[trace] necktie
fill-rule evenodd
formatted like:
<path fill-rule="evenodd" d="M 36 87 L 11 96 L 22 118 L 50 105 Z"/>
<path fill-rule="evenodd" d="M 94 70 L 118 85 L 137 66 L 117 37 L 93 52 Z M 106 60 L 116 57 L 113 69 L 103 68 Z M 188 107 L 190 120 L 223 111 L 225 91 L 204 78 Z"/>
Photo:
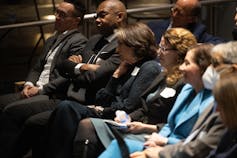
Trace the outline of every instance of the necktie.
<path fill-rule="evenodd" d="M 100 54 L 99 53 L 106 44 L 108 44 L 108 42 L 103 36 L 97 43 L 94 48 L 93 51 L 94 54 L 92 55 L 91 56 L 89 60 L 88 59 L 88 63 L 94 64 L 95 63 L 97 59 Z"/>

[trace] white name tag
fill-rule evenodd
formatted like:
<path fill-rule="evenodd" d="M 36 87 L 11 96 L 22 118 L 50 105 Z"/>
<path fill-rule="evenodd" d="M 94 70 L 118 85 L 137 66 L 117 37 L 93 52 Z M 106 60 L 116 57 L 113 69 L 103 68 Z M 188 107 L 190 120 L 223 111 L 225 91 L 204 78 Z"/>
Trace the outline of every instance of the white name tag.
<path fill-rule="evenodd" d="M 132 76 L 136 76 L 138 73 L 140 69 L 139 67 L 135 67 L 131 74 Z"/>
<path fill-rule="evenodd" d="M 160 94 L 161 96 L 165 98 L 169 98 L 175 96 L 176 92 L 176 90 L 172 88 L 166 87 Z"/>

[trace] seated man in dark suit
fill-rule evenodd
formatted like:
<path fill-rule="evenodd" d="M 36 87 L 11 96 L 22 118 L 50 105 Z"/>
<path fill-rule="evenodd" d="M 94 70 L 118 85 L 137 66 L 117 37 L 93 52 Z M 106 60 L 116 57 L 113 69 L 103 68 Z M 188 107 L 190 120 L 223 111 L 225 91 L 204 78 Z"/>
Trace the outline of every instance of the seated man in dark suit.
<path fill-rule="evenodd" d="M 64 97 L 67 80 L 59 74 L 59 71 L 56 65 L 63 60 L 74 54 L 80 54 L 85 46 L 87 41 L 87 38 L 79 32 L 79 24 L 83 19 L 85 12 L 84 6 L 80 3 L 75 3 L 63 2 L 58 5 L 55 14 L 56 18 L 55 23 L 55 34 L 48 39 L 45 44 L 43 51 L 35 64 L 30 71 L 25 81 L 24 89 L 18 93 L 7 94 L 0 97 L 0 124 L 1 138 L 4 138 L 6 133 L 10 135 L 10 132 L 7 131 L 5 134 L 3 130 L 6 125 L 11 125 L 11 121 L 9 122 L 5 120 L 6 113 L 14 117 L 14 121 L 22 124 L 24 121 L 23 117 L 27 117 L 33 113 L 41 112 L 45 110 L 51 109 L 54 104 Z M 9 144 L 5 144 L 1 139 L 1 145 L 0 150 L 5 150 L 1 146 L 6 146 Z M 44 100 L 48 104 L 34 104 L 38 102 Z M 6 139 L 7 143 L 11 141 Z M 18 111 L 23 111 L 19 113 Z"/>
<path fill-rule="evenodd" d="M 158 20 L 149 22 L 148 25 L 155 34 L 156 38 L 156 42 L 159 43 L 162 35 L 167 29 L 174 27 L 181 27 L 185 28 L 189 30 L 194 34 L 197 39 L 198 43 L 210 43 L 215 44 L 219 43 L 224 42 L 224 40 L 218 37 L 213 36 L 207 33 L 206 26 L 198 22 L 198 18 L 201 11 L 201 5 L 199 1 L 200 0 L 177 0 L 173 8 L 171 8 L 171 15 L 170 13 L 171 18 L 167 20 Z"/>
<path fill-rule="evenodd" d="M 62 71 L 58 71 L 71 82 L 68 88 L 67 94 L 65 94 L 66 98 L 70 100 L 75 100 L 82 103 L 93 103 L 94 101 L 96 91 L 101 88 L 107 83 L 109 78 L 120 63 L 119 55 L 116 53 L 117 41 L 113 33 L 114 29 L 126 24 L 126 20 L 127 16 L 125 6 L 119 1 L 112 0 L 108 0 L 101 3 L 97 10 L 96 23 L 100 33 L 90 38 L 81 54 L 79 55 L 70 56 L 68 59 L 61 62 L 56 66 Z M 25 144 L 29 141 L 33 141 L 36 145 L 39 141 L 34 139 L 39 139 L 41 132 L 39 135 L 33 132 L 39 132 L 39 130 L 25 134 L 24 132 L 20 134 L 10 130 L 13 129 L 21 129 L 24 122 L 28 119 L 27 123 L 28 122 L 32 122 L 38 125 L 39 124 L 44 126 L 51 112 L 58 104 L 51 99 L 50 101 L 39 101 L 31 105 L 34 106 L 41 105 L 41 107 L 49 102 L 52 104 L 52 108 L 47 110 L 41 111 L 42 113 L 38 110 L 37 112 L 33 111 L 32 108 L 27 107 L 28 111 L 32 111 L 26 114 L 24 110 L 18 109 L 17 111 L 13 109 L 9 109 L 5 115 L 4 121 L 10 124 L 4 126 L 5 136 L 0 131 L 0 142 L 4 142 L 1 140 L 9 141 L 9 136 L 7 140 L 6 134 L 10 131 L 18 138 L 20 143 L 21 138 L 24 145 L 19 146 L 15 145 L 20 153 L 15 152 L 15 154 L 24 154 L 23 148 L 25 148 Z M 16 144 L 16 138 L 13 142 L 13 144 Z M 21 122 L 14 120 L 22 120 Z M 12 151 L 11 147 L 8 151 Z M 13 114 L 17 113 L 17 115 Z M 32 117 L 29 119 L 27 118 Z"/>
<path fill-rule="evenodd" d="M 79 23 L 83 20 L 83 18 L 85 11 L 84 7 L 80 4 L 74 4 L 66 2 L 61 2 L 58 7 L 55 14 L 56 15 L 55 28 L 55 34 L 48 39 L 45 44 L 43 51 L 37 61 L 32 68 L 28 74 L 23 90 L 19 93 L 9 94 L 0 96 L 0 110 L 3 111 L 4 107 L 8 105 L 18 103 L 15 101 L 25 102 L 23 103 L 31 102 L 34 100 L 48 99 L 50 97 L 58 98 L 62 97 L 63 92 L 64 88 L 62 85 L 65 81 L 59 73 L 56 64 L 62 60 L 67 59 L 70 55 L 81 53 L 88 39 L 79 32 L 78 27 Z"/>

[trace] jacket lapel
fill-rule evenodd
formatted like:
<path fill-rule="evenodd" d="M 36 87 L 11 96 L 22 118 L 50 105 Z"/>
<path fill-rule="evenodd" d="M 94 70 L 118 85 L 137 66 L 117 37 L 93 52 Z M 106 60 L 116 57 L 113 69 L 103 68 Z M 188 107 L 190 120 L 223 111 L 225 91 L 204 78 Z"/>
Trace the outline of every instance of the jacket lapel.
<path fill-rule="evenodd" d="M 117 39 L 115 38 L 113 39 L 111 39 L 113 40 L 109 42 L 104 46 L 102 47 L 100 51 L 98 51 L 91 63 L 96 63 L 97 59 L 100 58 L 106 58 L 111 55 L 111 52 L 114 48 L 115 50 L 118 44 L 117 43 Z"/>
<path fill-rule="evenodd" d="M 66 40 L 64 40 L 76 32 L 78 32 L 78 30 L 76 29 L 72 30 L 71 30 L 64 34 L 63 33 L 59 35 L 58 34 L 57 40 L 52 47 L 51 50 L 54 50 L 60 43 L 64 43 L 61 41 L 65 41 L 66 43 Z"/>
<path fill-rule="evenodd" d="M 145 96 L 144 97 L 148 95 L 151 91 L 152 90 L 158 86 L 156 85 L 159 85 L 162 80 L 163 80 L 165 76 L 163 72 L 161 72 L 151 84 L 142 94 L 141 96 Z"/>
<path fill-rule="evenodd" d="M 192 130 L 192 132 L 196 130 L 201 127 L 206 120 L 211 114 L 213 111 L 214 103 L 213 102 L 208 105 L 208 106 L 199 117 Z"/>
<path fill-rule="evenodd" d="M 117 43 L 117 39 L 115 38 L 113 38 L 112 41 L 108 42 L 98 53 L 103 54 L 104 53 L 108 53 L 112 50 L 116 48 L 118 44 Z"/>
<path fill-rule="evenodd" d="M 64 52 L 61 51 L 63 47 L 67 42 L 67 40 L 65 40 L 75 33 L 79 31 L 75 29 L 70 31 L 69 31 L 65 34 L 61 34 L 63 35 L 59 36 L 56 42 L 52 47 L 51 49 L 52 51 L 60 44 L 59 48 L 58 48 L 57 52 L 56 52 L 51 65 L 51 71 L 54 69 L 56 62 L 55 62 L 58 56 L 62 53 Z"/>
<path fill-rule="evenodd" d="M 168 119 L 169 124 L 174 127 L 174 125 L 175 119 L 174 121 L 177 112 L 178 112 L 181 107 L 181 105 L 185 105 L 185 102 L 191 94 L 193 90 L 192 86 L 188 84 L 186 84 L 183 88 L 179 95 L 178 96 L 172 109 L 169 114 Z"/>
<path fill-rule="evenodd" d="M 199 107 L 201 106 L 202 96 L 203 93 L 198 93 L 200 94 L 197 94 L 193 100 L 187 108 L 187 111 L 186 111 L 188 115 L 185 116 L 187 117 L 182 117 L 178 124 L 176 125 L 176 129 L 177 128 L 182 124 L 188 120 L 192 117 L 199 112 Z M 185 106 L 187 106 L 186 104 Z"/>
<path fill-rule="evenodd" d="M 202 112 L 203 112 L 206 107 L 208 106 L 211 101 L 212 99 L 213 101 L 213 97 L 209 97 L 211 94 L 211 92 L 209 92 L 204 89 L 205 90 L 203 90 L 197 94 L 189 106 L 187 110 L 188 115 L 185 117 L 183 117 L 181 121 L 178 121 L 180 122 L 176 125 L 176 129 L 177 128 L 187 121 L 187 120 L 191 119 L 194 115 L 198 114 L 198 115 Z"/>

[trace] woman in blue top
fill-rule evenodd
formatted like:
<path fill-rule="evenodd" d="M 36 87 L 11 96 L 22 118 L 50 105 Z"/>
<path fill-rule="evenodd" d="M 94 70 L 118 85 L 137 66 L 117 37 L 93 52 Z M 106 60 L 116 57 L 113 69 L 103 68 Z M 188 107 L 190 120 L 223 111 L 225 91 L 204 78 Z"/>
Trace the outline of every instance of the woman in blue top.
<path fill-rule="evenodd" d="M 168 123 L 161 129 L 159 133 L 154 133 L 146 137 L 147 141 L 144 143 L 144 141 L 138 141 L 127 139 L 126 138 L 126 142 L 129 148 L 129 152 L 132 153 L 136 151 L 140 151 L 147 147 L 158 145 L 163 146 L 167 144 L 174 144 L 186 138 L 189 134 L 194 124 L 199 116 L 208 105 L 213 102 L 213 98 L 212 94 L 210 90 L 204 88 L 202 80 L 202 75 L 207 67 L 210 63 L 211 59 L 209 52 L 211 46 L 207 44 L 202 44 L 204 45 L 199 45 L 193 48 L 188 51 L 183 64 L 180 67 L 181 72 L 182 70 L 184 76 L 184 80 L 187 84 L 183 88 L 181 92 L 177 98 L 175 103 L 168 117 Z M 104 158 L 114 157 L 121 157 L 120 151 L 117 142 L 113 141 L 107 149 L 100 156 L 100 158 Z"/>

